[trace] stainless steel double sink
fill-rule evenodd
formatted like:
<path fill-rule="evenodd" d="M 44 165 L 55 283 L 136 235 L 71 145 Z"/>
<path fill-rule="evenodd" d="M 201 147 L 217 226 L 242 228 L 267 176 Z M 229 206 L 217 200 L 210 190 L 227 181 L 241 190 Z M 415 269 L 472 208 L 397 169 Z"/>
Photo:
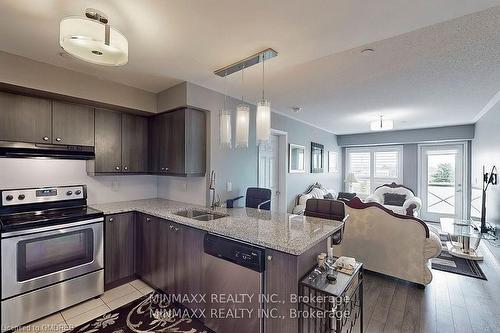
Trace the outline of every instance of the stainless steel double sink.
<path fill-rule="evenodd" d="M 229 216 L 226 214 L 219 213 L 201 210 L 195 209 L 185 209 L 174 213 L 176 215 L 201 221 L 210 221 Z"/>

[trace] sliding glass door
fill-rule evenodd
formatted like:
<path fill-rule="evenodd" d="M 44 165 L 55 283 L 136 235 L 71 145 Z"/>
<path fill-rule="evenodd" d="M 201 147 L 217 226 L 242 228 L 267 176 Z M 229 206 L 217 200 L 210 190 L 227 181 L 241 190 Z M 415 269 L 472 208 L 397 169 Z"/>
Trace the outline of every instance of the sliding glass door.
<path fill-rule="evenodd" d="M 447 144 L 445 145 L 421 145 L 419 154 L 420 158 L 419 177 L 419 194 L 422 200 L 421 218 L 428 221 L 439 222 L 440 217 L 452 217 L 461 219 L 464 215 L 465 177 L 465 165 L 464 161 L 465 149 L 465 144 Z"/>

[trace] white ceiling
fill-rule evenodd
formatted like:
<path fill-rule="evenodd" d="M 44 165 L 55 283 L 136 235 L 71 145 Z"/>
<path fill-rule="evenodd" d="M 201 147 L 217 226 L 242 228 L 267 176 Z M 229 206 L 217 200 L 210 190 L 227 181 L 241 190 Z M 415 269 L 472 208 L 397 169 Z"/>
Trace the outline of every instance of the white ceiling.
<path fill-rule="evenodd" d="M 235 96 L 243 95 L 254 103 L 259 97 L 261 68 L 250 68 L 245 73 L 245 82 L 242 87 L 238 73 L 225 80 L 213 75 L 213 71 L 267 47 L 275 48 L 280 55 L 266 64 L 266 93 L 275 110 L 338 134 L 367 132 L 370 121 L 382 113 L 395 120 L 395 129 L 415 128 L 470 123 L 500 89 L 500 8 L 487 9 L 500 4 L 500 0 L 440 0 L 326 1 L 256 0 L 252 1 L 212 0 L 129 1 L 1 0 L 0 5 L 0 50 L 158 93 L 180 81 L 188 81 Z M 129 40 L 129 62 L 126 66 L 114 68 L 96 66 L 59 56 L 58 34 L 60 20 L 66 16 L 81 15 L 88 6 L 108 13 L 111 24 L 123 32 Z M 362 55 L 358 52 L 367 45 L 376 49 L 373 55 Z M 301 106 L 303 111 L 296 114 L 290 111 L 291 106 Z"/>

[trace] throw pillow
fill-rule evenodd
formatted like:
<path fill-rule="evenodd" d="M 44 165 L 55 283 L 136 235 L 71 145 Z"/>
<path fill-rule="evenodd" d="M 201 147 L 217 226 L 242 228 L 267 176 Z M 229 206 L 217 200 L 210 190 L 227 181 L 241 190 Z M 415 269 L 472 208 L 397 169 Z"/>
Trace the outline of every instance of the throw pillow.
<path fill-rule="evenodd" d="M 326 193 L 322 189 L 318 188 L 314 188 L 309 194 L 314 198 L 318 199 L 322 199 Z"/>
<path fill-rule="evenodd" d="M 400 206 L 404 206 L 403 205 L 406 199 L 406 195 L 393 193 L 385 193 L 383 194 L 384 198 L 384 205 Z"/>
<path fill-rule="evenodd" d="M 356 193 L 343 192 L 339 192 L 337 200 L 344 200 L 349 201 L 356 197 Z"/>
<path fill-rule="evenodd" d="M 312 195 L 308 194 L 304 194 L 299 197 L 299 203 L 297 204 L 302 205 L 304 205 L 305 206 L 308 199 L 312 198 Z"/>
<path fill-rule="evenodd" d="M 330 193 L 326 193 L 328 194 L 324 195 L 324 199 L 334 199 L 334 196 Z"/>

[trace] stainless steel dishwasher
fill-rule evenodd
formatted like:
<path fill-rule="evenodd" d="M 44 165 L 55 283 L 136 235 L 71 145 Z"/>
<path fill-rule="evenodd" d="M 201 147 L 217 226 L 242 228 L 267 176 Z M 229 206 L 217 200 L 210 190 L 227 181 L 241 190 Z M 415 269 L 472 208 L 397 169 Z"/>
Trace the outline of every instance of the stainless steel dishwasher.
<path fill-rule="evenodd" d="M 261 307 L 260 296 L 264 291 L 265 249 L 211 234 L 206 234 L 204 241 L 204 255 L 203 260 L 206 297 L 205 325 L 218 333 L 250 333 L 263 332 L 263 322 L 261 318 Z"/>

